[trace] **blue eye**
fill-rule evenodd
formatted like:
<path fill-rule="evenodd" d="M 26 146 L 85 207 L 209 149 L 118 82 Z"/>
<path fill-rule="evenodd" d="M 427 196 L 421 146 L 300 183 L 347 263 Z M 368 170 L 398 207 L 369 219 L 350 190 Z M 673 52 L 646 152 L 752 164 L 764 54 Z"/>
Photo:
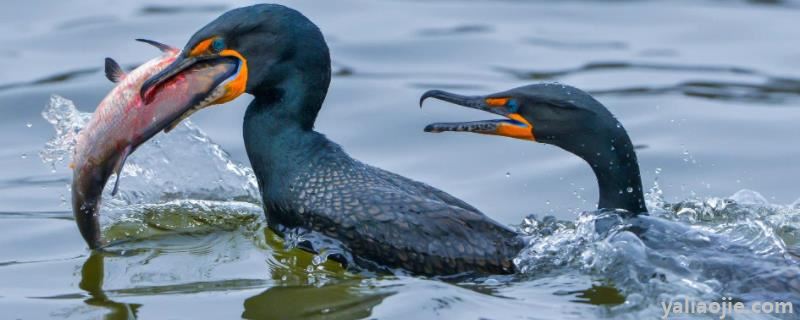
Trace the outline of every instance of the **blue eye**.
<path fill-rule="evenodd" d="M 217 38 L 212 42 L 211 46 L 212 48 L 215 52 L 219 52 L 225 49 L 225 43 L 223 39 L 221 38 Z"/>
<path fill-rule="evenodd" d="M 512 99 L 507 102 L 507 106 L 509 106 L 512 113 L 516 113 L 517 112 L 519 107 L 516 101 Z"/>

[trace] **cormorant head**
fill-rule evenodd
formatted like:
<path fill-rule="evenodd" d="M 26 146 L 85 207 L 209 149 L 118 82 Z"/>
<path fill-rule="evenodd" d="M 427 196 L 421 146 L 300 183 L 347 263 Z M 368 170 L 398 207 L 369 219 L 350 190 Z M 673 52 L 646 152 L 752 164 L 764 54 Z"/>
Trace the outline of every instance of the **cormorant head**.
<path fill-rule="evenodd" d="M 592 149 L 587 145 L 612 145 L 614 139 L 625 131 L 606 108 L 587 93 L 574 87 L 552 83 L 530 85 L 483 96 L 464 96 L 438 90 L 425 92 L 420 101 L 420 106 L 426 98 L 434 98 L 467 107 L 482 110 L 502 116 L 506 119 L 453 123 L 436 123 L 428 125 L 424 130 L 428 132 L 461 131 L 503 136 L 552 144 L 582 156 L 582 149 Z M 595 140 L 607 137 L 606 141 Z"/>
<path fill-rule="evenodd" d="M 425 132 L 463 131 L 503 136 L 555 145 L 578 156 L 590 164 L 597 178 L 600 196 L 598 203 L 599 209 L 623 209 L 635 214 L 646 212 L 636 154 L 625 129 L 605 107 L 587 93 L 573 87 L 559 84 L 534 84 L 484 96 L 463 96 L 437 90 L 428 91 L 421 97 L 420 104 L 427 98 L 434 98 L 452 103 L 501 115 L 504 119 L 457 123 L 436 123 L 427 125 Z"/>
<path fill-rule="evenodd" d="M 161 72 L 148 79 L 142 86 L 140 94 L 146 103 L 161 90 L 160 85 L 168 79 L 179 75 L 193 65 L 202 61 L 228 60 L 233 59 L 238 63 L 238 70 L 225 81 L 215 88 L 208 99 L 213 99 L 209 105 L 225 103 L 234 99 L 246 92 L 256 96 L 280 96 L 293 94 L 289 85 L 283 85 L 286 81 L 301 82 L 320 83 L 323 99 L 330 79 L 330 61 L 328 49 L 323 37 L 317 26 L 299 12 L 281 5 L 269 4 L 261 4 L 231 10 L 225 13 L 195 33 L 187 43 L 176 61 Z M 297 110 L 313 120 L 318 112 L 318 110 Z M 328 70 L 317 72 L 298 81 L 303 70 Z M 190 110 L 184 117 L 197 110 Z"/>

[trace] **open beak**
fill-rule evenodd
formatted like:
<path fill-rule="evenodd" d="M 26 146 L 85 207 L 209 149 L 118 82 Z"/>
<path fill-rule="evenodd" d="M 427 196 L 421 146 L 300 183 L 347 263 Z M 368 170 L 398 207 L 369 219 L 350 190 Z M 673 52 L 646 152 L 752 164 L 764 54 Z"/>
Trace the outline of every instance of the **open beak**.
<path fill-rule="evenodd" d="M 504 117 L 507 119 L 501 119 L 465 122 L 437 123 L 430 124 L 423 129 L 427 132 L 461 131 L 503 136 L 526 140 L 535 141 L 533 133 L 533 126 L 523 117 L 517 111 L 518 107 L 513 99 L 503 96 L 463 96 L 439 90 L 431 90 L 424 93 L 420 100 L 420 108 L 426 98 L 433 98 L 466 107 L 496 114 Z"/>
<path fill-rule="evenodd" d="M 180 54 L 176 60 L 160 72 L 147 79 L 143 84 L 139 93 L 144 103 L 149 104 L 163 95 L 182 94 L 178 92 L 168 92 L 176 88 L 170 85 L 173 79 L 208 70 L 216 66 L 225 65 L 233 65 L 229 72 L 219 73 L 214 73 L 209 80 L 214 82 L 207 92 L 200 93 L 196 96 L 205 97 L 199 101 L 193 101 L 188 105 L 184 106 L 185 112 L 180 115 L 173 121 L 164 125 L 164 131 L 170 131 L 181 121 L 193 113 L 201 109 L 212 105 L 224 103 L 234 99 L 245 92 L 247 80 L 247 64 L 245 59 L 237 52 L 233 50 L 225 50 L 217 54 L 188 55 Z"/>

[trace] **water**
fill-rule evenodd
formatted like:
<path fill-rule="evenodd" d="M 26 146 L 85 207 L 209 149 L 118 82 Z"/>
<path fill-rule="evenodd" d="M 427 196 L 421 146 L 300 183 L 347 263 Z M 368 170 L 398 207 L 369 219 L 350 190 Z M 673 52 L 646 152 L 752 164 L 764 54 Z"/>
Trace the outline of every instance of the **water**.
<path fill-rule="evenodd" d="M 248 98 L 198 113 L 190 123 L 141 147 L 125 166 L 117 198 L 105 197 L 103 220 L 109 239 L 126 240 L 105 254 L 89 254 L 72 221 L 68 200 L 70 138 L 112 86 L 99 70 L 106 55 L 132 67 L 157 53 L 131 39 L 143 36 L 181 46 L 195 30 L 238 2 L 143 4 L 86 0 L 78 2 L 25 1 L 0 12 L 0 29 L 4 42 L 0 62 L 0 131 L 0 173 L 0 309 L 11 318 L 233 318 L 515 318 L 654 318 L 661 315 L 660 301 L 685 297 L 716 301 L 728 295 L 740 300 L 789 300 L 799 304 L 800 196 L 796 190 L 799 127 L 800 51 L 791 40 L 798 38 L 796 3 L 727 1 L 658 2 L 394 1 L 286 2 L 318 23 L 328 39 L 335 64 L 335 78 L 316 127 L 360 160 L 435 185 L 477 206 L 499 221 L 517 226 L 531 241 L 516 262 L 524 272 L 515 276 L 466 279 L 456 283 L 406 276 L 382 276 L 343 270 L 335 264 L 293 249 L 266 229 L 241 139 L 241 120 Z M 552 147 L 509 139 L 463 134 L 426 134 L 421 130 L 429 122 L 484 119 L 487 115 L 433 102 L 421 112 L 415 104 L 422 91 L 436 87 L 463 93 L 489 93 L 536 81 L 560 81 L 592 91 L 624 124 L 637 147 L 652 217 L 623 223 L 612 213 L 595 213 L 596 184 L 588 166 L 572 155 Z M 641 238 L 634 236 L 635 227 L 648 229 Z"/>

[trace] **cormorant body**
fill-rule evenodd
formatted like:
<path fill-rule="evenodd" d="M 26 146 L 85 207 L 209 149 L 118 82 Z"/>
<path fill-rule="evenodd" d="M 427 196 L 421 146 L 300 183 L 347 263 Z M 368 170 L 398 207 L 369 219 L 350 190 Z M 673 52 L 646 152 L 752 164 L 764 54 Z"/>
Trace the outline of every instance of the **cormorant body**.
<path fill-rule="evenodd" d="M 514 271 L 512 260 L 522 247 L 522 241 L 515 232 L 453 196 L 427 185 L 359 162 L 347 155 L 340 146 L 312 129 L 327 92 L 331 75 L 331 65 L 328 47 L 319 29 L 301 13 L 280 5 L 263 4 L 231 10 L 198 31 L 189 41 L 175 65 L 150 79 L 142 88 L 142 96 L 153 95 L 159 84 L 193 63 L 226 56 L 239 57 L 243 71 L 236 79 L 246 78 L 246 87 L 236 93 L 237 87 L 229 85 L 236 95 L 246 92 L 255 96 L 245 113 L 243 135 L 248 156 L 257 178 L 269 227 L 280 234 L 294 227 L 317 232 L 340 241 L 359 263 L 369 267 L 378 265 L 385 269 L 402 268 L 415 274 L 448 275 L 467 273 L 507 274 Z"/>
<path fill-rule="evenodd" d="M 245 135 L 248 154 L 258 180 L 269 225 L 275 232 L 282 233 L 288 228 L 301 228 L 315 231 L 338 240 L 344 244 L 358 262 L 365 262 L 368 267 L 378 266 L 392 268 L 401 268 L 418 274 L 445 275 L 467 272 L 492 273 L 510 273 L 514 270 L 512 260 L 523 246 L 514 232 L 489 218 L 473 207 L 444 192 L 424 184 L 360 162 L 349 157 L 340 146 L 316 132 L 288 128 L 278 123 L 274 123 L 282 129 L 265 139 L 259 137 L 271 117 L 262 105 L 250 104 L 245 121 Z M 275 153 L 274 148 L 283 150 Z"/>

